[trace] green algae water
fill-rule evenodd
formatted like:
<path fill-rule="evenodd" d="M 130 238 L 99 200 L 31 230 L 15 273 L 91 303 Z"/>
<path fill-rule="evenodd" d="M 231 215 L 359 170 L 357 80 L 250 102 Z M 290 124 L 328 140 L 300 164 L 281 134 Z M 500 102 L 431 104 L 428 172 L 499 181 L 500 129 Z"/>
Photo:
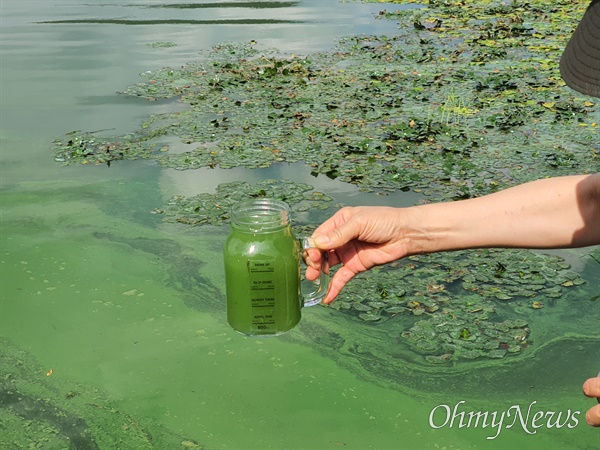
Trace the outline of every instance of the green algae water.
<path fill-rule="evenodd" d="M 286 203 L 269 198 L 241 201 L 232 207 L 230 226 L 232 230 L 226 242 L 224 251 L 228 322 L 236 330 L 243 334 L 254 336 L 277 336 L 290 330 L 300 321 L 302 308 L 320 303 L 328 288 L 328 269 L 322 271 L 319 282 L 313 292 L 302 292 L 300 269 L 300 251 L 309 244 L 307 239 L 297 239 L 292 232 L 290 221 L 290 208 Z"/>
<path fill-rule="evenodd" d="M 313 169 L 301 162 L 256 169 L 201 168 L 182 172 L 143 162 L 115 161 L 110 164 L 62 167 L 53 160 L 52 140 L 76 130 L 117 136 L 135 129 L 150 115 L 182 107 L 169 99 L 150 102 L 114 94 L 137 82 L 139 74 L 165 66 L 176 67 L 196 58 L 199 44 L 251 40 L 296 52 L 331 49 L 338 34 L 363 33 L 395 34 L 395 24 L 374 18 L 382 8 L 393 11 L 400 5 L 352 5 L 335 1 L 269 2 L 236 2 L 236 7 L 202 8 L 198 20 L 214 19 L 215 25 L 194 23 L 191 9 L 151 8 L 137 0 L 121 6 L 108 1 L 61 2 L 3 0 L 0 4 L 0 109 L 0 448 L 95 449 L 470 449 L 499 450 L 508 448 L 590 450 L 600 448 L 599 430 L 586 426 L 583 415 L 597 401 L 581 395 L 582 381 L 597 374 L 600 363 L 598 248 L 554 251 L 578 275 L 560 279 L 558 298 L 538 276 L 563 269 L 520 253 L 513 261 L 503 254 L 482 254 L 476 281 L 452 278 L 453 273 L 471 269 L 459 259 L 410 260 L 396 267 L 405 278 L 400 284 L 410 297 L 401 306 L 389 303 L 402 292 L 392 289 L 386 270 L 361 279 L 339 299 L 339 309 L 318 306 L 303 310 L 303 319 L 285 335 L 271 339 L 250 339 L 232 330 L 227 320 L 224 248 L 228 232 L 225 226 L 166 223 L 153 211 L 177 196 L 212 195 L 219 184 L 240 180 L 254 184 L 268 178 L 293 179 L 336 198 L 330 203 L 408 205 L 423 200 L 414 191 L 377 195 L 328 177 L 310 175 Z M 473 323 L 527 323 L 522 327 L 495 330 L 506 336 L 516 332 L 519 352 L 496 358 L 457 359 L 431 364 L 424 359 L 436 352 L 418 347 L 438 343 L 426 336 L 446 326 L 439 315 L 443 309 L 463 319 L 444 354 L 475 344 Z M 486 321 L 474 310 L 489 306 L 462 291 L 483 285 L 495 308 Z M 304 224 L 318 224 L 330 211 L 311 208 L 294 215 Z M 232 22 L 231 17 L 282 19 L 256 26 Z M 522 297 L 512 285 L 525 276 L 537 280 Z M 126 15 L 145 21 L 134 26 L 116 23 Z M 82 23 L 35 23 L 82 18 Z M 520 134 L 497 135 L 502 145 Z M 532 308 L 533 301 L 542 301 L 543 309 Z M 446 267 L 443 278 L 432 273 Z M 347 145 L 346 150 L 368 151 Z"/>
<path fill-rule="evenodd" d="M 227 301 L 227 315 L 229 324 L 236 330 L 247 335 L 280 335 L 292 329 L 299 321 L 301 317 L 302 299 L 300 289 L 300 278 L 299 243 L 292 233 L 288 218 L 289 208 L 285 204 L 267 199 L 234 206 L 231 222 L 232 230 L 227 240 L 224 253 Z"/>

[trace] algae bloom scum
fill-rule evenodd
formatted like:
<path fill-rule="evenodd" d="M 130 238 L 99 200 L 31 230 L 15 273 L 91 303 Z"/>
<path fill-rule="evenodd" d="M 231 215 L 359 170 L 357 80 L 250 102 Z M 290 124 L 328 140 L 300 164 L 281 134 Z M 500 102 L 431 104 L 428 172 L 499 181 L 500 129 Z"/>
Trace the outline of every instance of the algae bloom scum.
<path fill-rule="evenodd" d="M 565 89 L 557 73 L 558 55 L 585 6 L 584 2 L 426 2 L 416 4 L 321 1 L 118 4 L 70 1 L 28 9 L 28 1 L 2 0 L 2 77 L 0 177 L 0 407 L 2 448 L 349 448 L 506 448 L 593 448 L 599 437 L 580 420 L 590 401 L 580 394 L 581 380 L 598 372 L 598 248 L 550 253 L 486 250 L 410 258 L 360 275 L 331 306 L 305 309 L 298 326 L 276 339 L 248 339 L 232 331 L 227 322 L 223 254 L 232 204 L 247 199 L 275 198 L 291 205 L 293 234 L 307 235 L 339 206 L 358 204 L 399 205 L 474 197 L 539 177 L 599 171 L 598 102 Z"/>

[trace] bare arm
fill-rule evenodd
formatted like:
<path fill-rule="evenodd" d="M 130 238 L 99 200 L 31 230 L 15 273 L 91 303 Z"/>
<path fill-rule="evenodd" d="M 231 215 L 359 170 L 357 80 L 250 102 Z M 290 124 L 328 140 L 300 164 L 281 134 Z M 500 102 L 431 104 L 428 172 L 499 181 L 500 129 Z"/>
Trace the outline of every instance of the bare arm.
<path fill-rule="evenodd" d="M 483 197 L 456 202 L 426 205 L 415 208 L 415 221 L 416 233 L 411 240 L 409 253 L 425 253 L 448 250 L 483 247 L 559 248 L 584 246 L 600 243 L 600 174 L 593 175 L 560 177 L 534 181 Z"/>
<path fill-rule="evenodd" d="M 342 264 L 331 282 L 329 292 L 323 303 L 330 303 L 350 279 L 358 273 L 409 255 L 472 248 L 495 247 L 548 248 L 578 247 L 600 243 L 600 174 L 551 178 L 531 182 L 483 197 L 455 202 L 431 204 L 407 208 L 367 207 L 344 208 L 318 227 L 313 236 L 318 247 L 323 250 L 330 250 L 330 265 Z M 307 278 L 314 279 L 318 276 L 319 252 L 311 252 Z"/>

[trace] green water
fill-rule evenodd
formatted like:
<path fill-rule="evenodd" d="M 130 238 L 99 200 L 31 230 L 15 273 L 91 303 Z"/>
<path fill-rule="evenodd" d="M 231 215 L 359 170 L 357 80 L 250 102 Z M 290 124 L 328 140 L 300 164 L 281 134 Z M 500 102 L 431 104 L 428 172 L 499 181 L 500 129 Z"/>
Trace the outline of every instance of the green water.
<path fill-rule="evenodd" d="M 299 245 L 292 233 L 290 225 L 278 229 L 266 232 L 253 232 L 248 229 L 238 229 L 234 227 L 226 243 L 224 251 L 227 303 L 227 314 L 228 322 L 235 330 L 247 335 L 280 335 L 292 329 L 301 319 L 302 298 L 300 294 L 300 276 Z"/>
<path fill-rule="evenodd" d="M 584 424 L 583 413 L 596 402 L 581 395 L 582 381 L 598 372 L 600 364 L 598 320 L 600 301 L 589 301 L 599 292 L 598 266 L 587 250 L 560 252 L 588 282 L 539 312 L 524 305 L 519 313 L 531 324 L 533 346 L 524 354 L 502 360 L 439 366 L 415 365 L 414 354 L 399 337 L 405 327 L 398 320 L 371 327 L 323 306 L 305 309 L 298 327 L 276 339 L 245 338 L 227 324 L 223 250 L 228 231 L 225 227 L 188 227 L 164 223 L 150 212 L 174 194 L 192 195 L 232 179 L 291 178 L 312 184 L 348 204 L 411 204 L 419 199 L 412 194 L 381 197 L 323 178 L 314 179 L 302 164 L 261 170 L 201 170 L 182 173 L 139 163 L 118 162 L 109 167 L 63 167 L 53 161 L 49 150 L 52 140 L 71 130 L 115 129 L 115 134 L 129 131 L 150 113 L 178 107 L 168 103 L 150 104 L 114 94 L 137 80 L 137 73 L 193 59 L 198 45 L 226 39 L 262 38 L 267 46 L 279 43 L 296 51 L 330 45 L 336 33 L 361 32 L 368 17 L 372 27 L 385 26 L 364 9 L 331 1 L 293 2 L 286 13 L 304 25 L 266 26 L 259 31 L 243 26 L 196 28 L 167 23 L 155 26 L 32 24 L 71 16 L 117 18 L 135 12 L 147 20 L 157 19 L 156 9 L 97 2 L 63 2 L 62 6 L 5 0 L 1 3 L 0 240 L 0 448 L 74 448 L 343 449 L 593 449 L 600 448 L 600 432 Z M 458 425 L 432 428 L 429 415 L 439 404 L 468 411 L 508 411 L 516 404 L 525 412 L 579 412 L 577 425 L 524 430 L 518 421 L 511 427 L 498 429 Z M 284 19 L 284 8 L 262 9 L 259 14 Z M 178 47 L 158 49 L 145 44 L 160 41 L 176 41 Z M 316 17 L 331 17 L 331 28 L 315 22 Z M 442 407 L 437 409 L 434 425 L 443 423 Z M 316 223 L 323 218 L 313 211 L 309 215 Z M 245 13 L 250 19 L 258 14 L 250 7 Z M 175 13 L 160 20 L 181 18 Z"/>
<path fill-rule="evenodd" d="M 4 386 L 15 386 L 19 392 L 57 404 L 65 403 L 66 410 L 85 420 L 99 442 L 112 449 L 116 440 L 163 449 L 176 441 L 191 440 L 213 448 L 399 448 L 457 448 L 595 448 L 597 432 L 581 423 L 574 429 L 543 429 L 530 436 L 518 427 L 503 430 L 495 440 L 485 439 L 495 433 L 489 429 L 431 429 L 427 422 L 434 406 L 464 401 L 475 410 L 505 410 L 516 404 L 527 408 L 534 400 L 543 411 L 584 411 L 591 403 L 580 395 L 581 376 L 598 366 L 591 356 L 597 351 L 597 340 L 581 338 L 564 339 L 515 364 L 492 365 L 456 374 L 444 374 L 444 369 L 421 374 L 408 368 L 395 374 L 386 373 L 385 360 L 377 368 L 362 365 L 363 356 L 350 340 L 360 338 L 365 358 L 376 346 L 389 347 L 391 338 L 358 329 L 336 317 L 330 309 L 317 307 L 306 310 L 301 325 L 283 338 L 263 340 L 243 338 L 226 324 L 221 249 L 226 237 L 225 230 L 174 234 L 173 228 L 116 217 L 110 200 L 124 194 L 118 184 L 107 182 L 81 187 L 75 196 L 70 183 L 35 183 L 3 192 L 1 333 L 12 342 L 1 350 L 9 355 L 19 347 L 35 360 L 3 364 Z M 20 442 L 26 447 L 29 429 L 20 422 L 3 434 L 4 443 Z M 49 430 L 58 427 L 53 419 L 42 415 L 33 422 L 47 421 Z M 349 347 L 339 347 L 333 338 L 347 335 Z M 24 364 L 25 378 L 13 377 Z M 32 432 L 32 440 L 52 432 Z M 105 201 L 91 201 L 102 190 Z M 2 409 L 4 423 L 10 423 L 5 414 L 15 408 Z"/>

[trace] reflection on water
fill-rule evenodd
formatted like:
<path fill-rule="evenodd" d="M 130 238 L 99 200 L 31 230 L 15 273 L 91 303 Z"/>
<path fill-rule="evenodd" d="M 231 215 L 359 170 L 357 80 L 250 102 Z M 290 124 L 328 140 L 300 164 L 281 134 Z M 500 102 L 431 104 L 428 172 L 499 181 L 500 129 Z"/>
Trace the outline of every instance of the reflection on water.
<path fill-rule="evenodd" d="M 350 206 L 356 206 L 367 203 L 371 205 L 385 205 L 406 206 L 418 203 L 425 196 L 412 192 L 397 192 L 378 195 L 363 193 L 357 186 L 328 178 L 323 175 L 316 176 L 311 174 L 310 170 L 302 163 L 281 163 L 265 168 L 250 169 L 241 167 L 229 169 L 213 169 L 205 168 L 182 171 L 174 169 L 163 169 L 162 174 L 165 181 L 161 185 L 161 190 L 169 197 L 179 195 L 190 196 L 202 193 L 214 193 L 215 185 L 240 180 L 244 180 L 252 184 L 265 179 L 285 179 L 292 180 L 297 183 L 304 183 L 312 186 L 316 191 L 325 192 L 329 195 L 334 197 L 335 203 Z"/>
<path fill-rule="evenodd" d="M 163 8 L 186 9 L 224 8 L 242 8 L 267 9 L 293 7 L 299 6 L 302 3 L 298 1 L 291 1 L 287 2 L 281 1 L 262 1 L 246 2 L 240 1 L 242 2 L 230 2 L 208 3 L 197 3 L 175 4 L 169 4 L 147 5 L 148 8 Z"/>
<path fill-rule="evenodd" d="M 181 19 L 151 20 L 138 20 L 116 19 L 73 19 L 71 20 L 62 20 L 46 21 L 36 22 L 42 24 L 46 23 L 57 24 L 105 24 L 128 25 L 183 25 L 249 25 L 280 24 L 301 23 L 293 20 L 271 19 L 224 19 L 202 20 Z"/>
<path fill-rule="evenodd" d="M 137 73 L 187 62 L 215 42 L 257 39 L 260 45 L 297 53 L 332 48 L 335 36 L 364 32 L 393 33 L 393 25 L 373 18 L 385 5 L 350 4 L 327 1 L 160 4 L 138 1 L 119 6 L 109 2 L 66 0 L 55 6 L 42 1 L 3 0 L 0 6 L 2 118 L 0 122 L 1 177 L 0 284 L 0 386 L 1 448 L 18 448 L 45 444 L 46 448 L 282 448 L 403 448 L 597 448 L 599 434 L 582 423 L 572 429 L 543 427 L 530 436 L 519 425 L 503 431 L 496 440 L 488 440 L 492 430 L 476 427 L 432 429 L 427 420 L 434 406 L 466 400 L 470 409 L 496 411 L 537 402 L 536 411 L 584 411 L 593 403 L 579 394 L 582 381 L 598 370 L 598 348 L 592 320 L 598 316 L 598 303 L 587 300 L 598 286 L 597 265 L 579 254 L 587 284 L 536 320 L 537 339 L 548 343 L 514 362 L 481 363 L 451 371 L 438 367 L 425 369 L 405 364 L 404 347 L 392 320 L 381 326 L 360 325 L 324 306 L 306 310 L 300 326 L 281 339 L 257 340 L 242 338 L 227 326 L 224 309 L 222 251 L 226 227 L 187 228 L 162 222 L 149 212 L 172 196 L 212 192 L 216 184 L 243 179 L 286 178 L 312 185 L 344 204 L 414 204 L 422 199 L 416 194 L 373 195 L 322 176 L 315 178 L 303 164 L 276 165 L 266 169 L 200 169 L 181 172 L 142 163 L 121 162 L 108 167 L 62 167 L 51 160 L 50 141 L 72 130 L 114 129 L 116 136 L 132 130 L 150 114 L 173 110 L 174 103 L 151 104 L 113 94 L 138 81 Z M 166 22 L 180 20 L 291 20 L 289 24 L 195 26 Z M 114 23 L 34 23 L 47 21 L 80 21 L 94 17 Z M 156 21 L 153 25 L 120 26 L 115 20 Z M 175 42 L 175 47 L 159 48 L 148 43 Z"/>

